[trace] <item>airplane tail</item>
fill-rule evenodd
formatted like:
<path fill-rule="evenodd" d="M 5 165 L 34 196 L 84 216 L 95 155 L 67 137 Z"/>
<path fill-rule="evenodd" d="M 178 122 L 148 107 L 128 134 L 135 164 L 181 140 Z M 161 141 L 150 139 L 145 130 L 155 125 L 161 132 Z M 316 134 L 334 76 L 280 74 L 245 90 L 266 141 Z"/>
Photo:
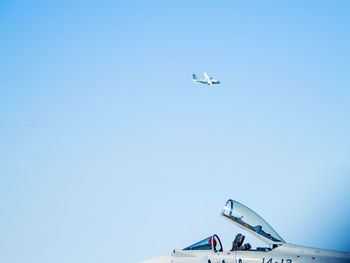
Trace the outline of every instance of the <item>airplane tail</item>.
<path fill-rule="evenodd" d="M 192 74 L 192 79 L 195 83 L 197 79 L 197 76 L 194 74 Z"/>

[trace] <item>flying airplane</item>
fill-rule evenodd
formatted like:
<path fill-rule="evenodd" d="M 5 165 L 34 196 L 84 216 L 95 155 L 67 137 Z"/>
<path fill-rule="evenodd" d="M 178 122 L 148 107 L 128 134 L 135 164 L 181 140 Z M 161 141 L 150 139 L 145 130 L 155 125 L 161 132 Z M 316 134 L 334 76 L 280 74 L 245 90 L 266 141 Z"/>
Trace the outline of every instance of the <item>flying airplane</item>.
<path fill-rule="evenodd" d="M 198 79 L 196 75 L 194 74 L 192 74 L 192 79 L 195 83 L 198 82 L 208 85 L 212 85 L 211 86 L 214 84 L 220 84 L 220 81 L 216 80 L 213 79 L 208 76 L 206 72 L 202 73 L 204 74 L 205 79 Z"/>
<path fill-rule="evenodd" d="M 224 251 L 219 237 L 215 234 L 183 249 L 174 249 L 173 253 L 139 262 L 142 263 L 350 263 L 350 253 L 346 252 L 341 252 L 293 245 L 284 241 L 280 235 L 261 217 L 250 209 L 239 202 L 229 199 L 226 203 L 221 212 L 222 216 L 239 227 L 252 234 L 264 242 L 268 246 L 253 248 L 249 243 L 243 244 L 245 236 L 241 234 L 237 234 L 232 244 L 232 248 L 228 251 Z"/>

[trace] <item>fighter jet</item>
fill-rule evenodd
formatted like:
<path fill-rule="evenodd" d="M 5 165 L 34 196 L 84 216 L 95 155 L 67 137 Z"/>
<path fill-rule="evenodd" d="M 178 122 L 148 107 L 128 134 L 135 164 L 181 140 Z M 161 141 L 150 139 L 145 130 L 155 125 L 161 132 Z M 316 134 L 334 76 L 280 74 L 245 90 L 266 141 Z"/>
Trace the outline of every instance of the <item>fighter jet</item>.
<path fill-rule="evenodd" d="M 198 79 L 195 74 L 192 74 L 192 79 L 194 83 L 198 82 L 208 85 L 219 84 L 220 82 L 220 81 L 212 79 L 212 78 L 208 76 L 206 72 L 202 73 L 204 74 L 205 79 Z"/>
<path fill-rule="evenodd" d="M 254 249 L 249 243 L 243 244 L 245 236 L 238 233 L 233 241 L 231 249 L 224 251 L 219 237 L 215 234 L 183 249 L 174 249 L 172 253 L 140 262 L 141 263 L 350 263 L 350 253 L 305 247 L 291 244 L 286 242 L 282 238 L 264 219 L 247 207 L 236 201 L 229 199 L 226 203 L 221 212 L 222 216 L 239 227 L 252 234 L 261 240 L 266 243 L 266 247 L 258 247 Z"/>

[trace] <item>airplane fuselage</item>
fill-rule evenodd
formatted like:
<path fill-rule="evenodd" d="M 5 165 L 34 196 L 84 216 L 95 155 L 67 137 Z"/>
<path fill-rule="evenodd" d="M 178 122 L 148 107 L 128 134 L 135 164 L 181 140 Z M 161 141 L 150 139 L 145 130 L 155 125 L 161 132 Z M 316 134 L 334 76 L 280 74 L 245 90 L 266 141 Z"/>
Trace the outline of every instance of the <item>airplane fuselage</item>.
<path fill-rule="evenodd" d="M 305 247 L 291 244 L 286 242 L 265 220 L 253 211 L 239 202 L 229 199 L 222 210 L 221 215 L 226 219 L 255 236 L 268 245 L 267 247 L 258 247 L 253 250 L 249 243 L 244 243 L 245 236 L 238 233 L 232 243 L 232 249 L 228 251 L 224 251 L 220 240 L 217 235 L 213 235 L 206 238 L 183 249 L 176 249 L 170 254 L 140 262 L 143 263 L 350 263 L 350 253 Z"/>
<path fill-rule="evenodd" d="M 162 256 L 140 262 L 141 263 L 350 263 L 350 253 L 341 252 L 319 249 L 298 246 L 286 243 L 276 248 L 269 250 L 254 251 L 250 250 L 244 251 L 227 251 L 223 252 L 207 251 L 200 250 L 194 251 L 174 250 L 172 254 Z"/>
<path fill-rule="evenodd" d="M 193 82 L 197 82 L 208 85 L 213 86 L 213 84 L 220 84 L 220 81 L 210 78 L 206 72 L 204 72 L 203 75 L 204 75 L 204 79 L 198 79 L 196 75 L 194 74 L 192 74 L 192 78 Z"/>

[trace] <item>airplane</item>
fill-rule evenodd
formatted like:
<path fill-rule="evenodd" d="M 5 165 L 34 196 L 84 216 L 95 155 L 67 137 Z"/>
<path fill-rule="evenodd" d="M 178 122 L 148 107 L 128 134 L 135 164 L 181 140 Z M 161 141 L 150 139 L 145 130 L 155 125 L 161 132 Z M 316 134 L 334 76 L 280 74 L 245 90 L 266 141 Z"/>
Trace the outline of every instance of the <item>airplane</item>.
<path fill-rule="evenodd" d="M 139 262 L 142 263 L 350 263 L 350 252 L 341 252 L 300 246 L 287 243 L 265 220 L 253 211 L 244 205 L 229 198 L 221 212 L 221 216 L 258 238 L 268 245 L 267 247 L 258 247 L 253 250 L 249 243 L 243 244 L 245 236 L 241 234 L 237 234 L 232 244 L 232 248 L 228 251 L 224 251 L 219 237 L 215 234 L 183 249 L 174 249 L 171 254 L 153 258 Z"/>
<path fill-rule="evenodd" d="M 212 79 L 212 78 L 208 76 L 206 72 L 202 73 L 204 74 L 205 79 L 198 79 L 196 75 L 194 74 L 192 74 L 192 78 L 193 82 L 197 82 L 212 86 L 214 84 L 220 84 L 220 81 Z"/>

